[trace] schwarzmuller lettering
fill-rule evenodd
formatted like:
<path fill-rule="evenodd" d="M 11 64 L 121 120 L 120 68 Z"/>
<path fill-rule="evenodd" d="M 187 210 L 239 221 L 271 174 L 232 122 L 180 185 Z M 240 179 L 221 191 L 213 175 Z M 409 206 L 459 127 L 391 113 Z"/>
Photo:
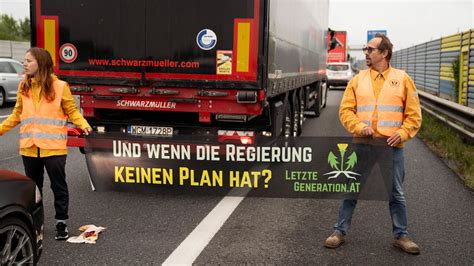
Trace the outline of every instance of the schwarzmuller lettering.
<path fill-rule="evenodd" d="M 176 103 L 172 102 L 152 101 L 124 100 L 121 100 L 117 101 L 117 107 L 134 107 L 145 108 L 166 109 L 175 109 L 176 107 Z"/>

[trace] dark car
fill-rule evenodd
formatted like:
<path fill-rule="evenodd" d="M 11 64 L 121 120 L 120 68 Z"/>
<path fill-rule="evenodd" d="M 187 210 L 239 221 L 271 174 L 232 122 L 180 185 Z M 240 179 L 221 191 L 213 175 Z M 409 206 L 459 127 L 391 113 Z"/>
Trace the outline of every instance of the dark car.
<path fill-rule="evenodd" d="M 41 254 L 42 249 L 44 214 L 41 193 L 33 181 L 27 177 L 11 171 L 0 169 L 0 265 L 36 264 Z"/>

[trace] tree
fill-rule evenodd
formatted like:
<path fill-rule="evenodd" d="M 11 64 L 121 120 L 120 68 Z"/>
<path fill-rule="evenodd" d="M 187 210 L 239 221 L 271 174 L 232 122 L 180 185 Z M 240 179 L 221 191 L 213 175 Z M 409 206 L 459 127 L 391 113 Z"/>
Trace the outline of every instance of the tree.
<path fill-rule="evenodd" d="M 25 18 L 24 20 L 19 19 L 19 32 L 22 39 L 25 40 L 29 41 L 30 39 L 31 33 L 30 20 L 29 18 Z"/>
<path fill-rule="evenodd" d="M 28 17 L 23 20 L 20 19 L 19 21 L 16 20 L 11 16 L 4 14 L 0 15 L 0 40 L 26 41 L 30 41 L 30 21 Z"/>

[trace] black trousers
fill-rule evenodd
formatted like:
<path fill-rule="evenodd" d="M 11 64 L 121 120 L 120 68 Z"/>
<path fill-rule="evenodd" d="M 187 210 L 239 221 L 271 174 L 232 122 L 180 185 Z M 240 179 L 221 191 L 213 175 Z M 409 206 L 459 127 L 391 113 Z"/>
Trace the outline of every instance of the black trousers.
<path fill-rule="evenodd" d="M 55 219 L 62 220 L 68 219 L 68 214 L 69 196 L 65 173 L 66 155 L 59 155 L 61 156 L 39 157 L 32 157 L 22 156 L 26 176 L 34 180 L 36 184 L 42 193 L 44 177 L 44 168 L 46 170 L 51 182 L 51 188 L 54 195 Z"/>

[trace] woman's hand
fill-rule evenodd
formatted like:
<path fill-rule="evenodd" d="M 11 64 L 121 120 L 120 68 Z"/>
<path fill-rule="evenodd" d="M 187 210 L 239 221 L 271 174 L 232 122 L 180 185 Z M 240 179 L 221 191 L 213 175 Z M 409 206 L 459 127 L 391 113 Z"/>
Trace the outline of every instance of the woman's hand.
<path fill-rule="evenodd" d="M 88 128 L 83 129 L 83 131 L 85 135 L 89 135 L 92 131 L 92 128 L 90 127 L 86 127 Z"/>

